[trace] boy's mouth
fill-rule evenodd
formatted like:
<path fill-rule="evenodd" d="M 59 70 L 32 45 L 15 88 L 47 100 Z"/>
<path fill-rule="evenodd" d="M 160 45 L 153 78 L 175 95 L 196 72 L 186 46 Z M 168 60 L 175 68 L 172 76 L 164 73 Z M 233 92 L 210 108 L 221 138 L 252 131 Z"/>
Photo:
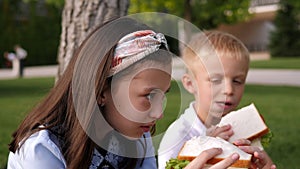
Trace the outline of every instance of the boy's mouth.
<path fill-rule="evenodd" d="M 232 102 L 230 101 L 217 101 L 218 104 L 231 105 L 232 105 Z"/>
<path fill-rule="evenodd" d="M 221 101 L 216 103 L 219 105 L 223 110 L 224 108 L 224 111 L 232 107 L 233 105 L 233 103 L 229 101 L 227 101 L 223 102 L 225 101 Z"/>
<path fill-rule="evenodd" d="M 224 102 L 225 106 L 232 106 L 232 103 L 230 102 L 225 102 L 225 104 Z"/>

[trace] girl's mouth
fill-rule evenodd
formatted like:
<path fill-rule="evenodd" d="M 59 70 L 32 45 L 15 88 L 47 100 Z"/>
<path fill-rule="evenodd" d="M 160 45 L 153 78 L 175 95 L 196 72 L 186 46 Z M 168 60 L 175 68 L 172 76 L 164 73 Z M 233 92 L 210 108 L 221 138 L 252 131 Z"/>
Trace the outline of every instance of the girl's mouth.
<path fill-rule="evenodd" d="M 151 124 L 153 123 L 149 124 L 146 124 L 141 126 L 141 129 L 145 132 L 149 132 L 151 129 L 155 124 L 156 123 Z"/>
<path fill-rule="evenodd" d="M 151 128 L 151 126 L 141 126 L 142 130 L 145 132 L 149 132 Z"/>

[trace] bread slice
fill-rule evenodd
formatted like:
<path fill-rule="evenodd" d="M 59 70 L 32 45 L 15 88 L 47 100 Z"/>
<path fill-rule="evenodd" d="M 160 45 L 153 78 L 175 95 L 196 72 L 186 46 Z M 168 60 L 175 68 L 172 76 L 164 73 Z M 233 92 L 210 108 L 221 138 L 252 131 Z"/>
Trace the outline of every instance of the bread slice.
<path fill-rule="evenodd" d="M 207 136 L 200 136 L 198 137 L 194 137 L 190 140 L 186 142 L 179 153 L 177 158 L 180 160 L 187 160 L 191 161 L 195 158 L 203 151 L 212 148 L 222 148 L 223 150 L 222 154 L 216 156 L 207 162 L 207 164 L 214 164 L 220 161 L 234 153 L 238 153 L 240 156 L 239 160 L 234 163 L 231 167 L 245 168 L 249 168 L 250 167 L 251 159 L 252 155 L 248 154 L 241 150 L 236 146 L 220 138 L 218 138 Z"/>
<path fill-rule="evenodd" d="M 269 132 L 269 130 L 264 121 L 262 117 L 257 110 L 253 103 L 248 106 L 242 108 L 236 111 L 231 112 L 222 118 L 218 126 L 224 126 L 222 125 L 230 124 L 232 127 L 234 134 L 228 141 L 232 143 L 238 139 L 246 139 L 253 140 L 261 137 Z"/>

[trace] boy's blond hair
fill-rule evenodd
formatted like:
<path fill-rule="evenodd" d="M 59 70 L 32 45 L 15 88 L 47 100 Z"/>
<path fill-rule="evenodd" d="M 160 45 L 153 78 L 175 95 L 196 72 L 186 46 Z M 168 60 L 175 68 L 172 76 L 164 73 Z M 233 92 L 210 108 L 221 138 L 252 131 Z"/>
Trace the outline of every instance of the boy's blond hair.
<path fill-rule="evenodd" d="M 249 65 L 250 60 L 249 51 L 241 41 L 232 35 L 231 34 L 219 31 L 205 31 L 203 34 L 203 32 L 195 34 L 188 45 L 187 45 L 183 51 L 183 53 L 182 57 L 185 63 L 189 68 L 193 68 L 192 64 L 193 65 L 196 64 L 200 59 L 204 59 L 209 56 L 217 54 L 218 57 L 225 57 L 234 59 L 238 60 L 242 60 L 246 61 Z"/>

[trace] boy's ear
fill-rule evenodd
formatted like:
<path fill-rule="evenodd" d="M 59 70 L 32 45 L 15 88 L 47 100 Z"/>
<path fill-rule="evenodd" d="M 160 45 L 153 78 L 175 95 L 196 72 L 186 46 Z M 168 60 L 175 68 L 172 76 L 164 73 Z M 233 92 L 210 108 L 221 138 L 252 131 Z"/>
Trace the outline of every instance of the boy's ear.
<path fill-rule="evenodd" d="M 185 73 L 181 79 L 182 83 L 184 87 L 189 93 L 194 94 L 196 93 L 196 86 L 195 82 L 191 76 L 191 75 L 186 73 L 186 75 Z"/>

